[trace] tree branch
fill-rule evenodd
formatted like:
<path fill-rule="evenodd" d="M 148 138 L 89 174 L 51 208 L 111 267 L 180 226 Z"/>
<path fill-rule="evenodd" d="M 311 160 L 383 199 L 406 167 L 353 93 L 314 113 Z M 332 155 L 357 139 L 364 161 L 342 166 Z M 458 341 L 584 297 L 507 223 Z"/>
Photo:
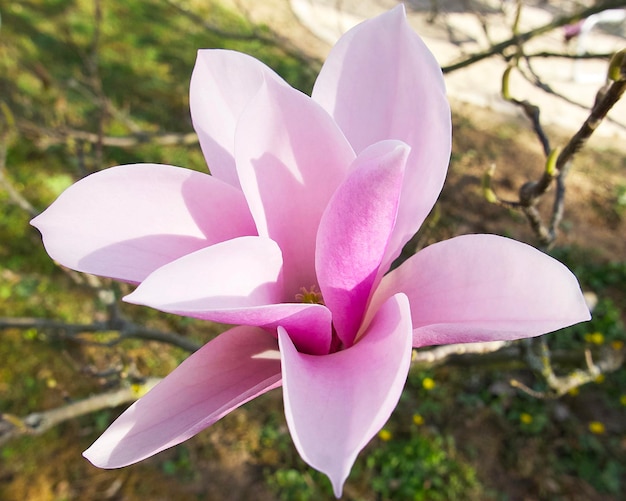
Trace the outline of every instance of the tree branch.
<path fill-rule="evenodd" d="M 525 358 L 530 367 L 543 377 L 550 389 L 542 392 L 534 390 L 518 380 L 510 380 L 511 385 L 537 398 L 548 399 L 555 399 L 575 388 L 596 380 L 602 374 L 616 371 L 623 365 L 626 354 L 623 347 L 618 348 L 611 346 L 602 350 L 600 361 L 594 362 L 590 350 L 585 350 L 586 369 L 576 369 L 563 376 L 557 376 L 552 366 L 552 355 L 544 338 L 540 338 L 533 340 L 528 340 Z M 533 345 L 538 345 L 538 354 L 533 349 Z"/>
<path fill-rule="evenodd" d="M 89 397 L 85 399 L 45 411 L 31 413 L 24 417 L 20 417 L 4 413 L 0 414 L 0 446 L 7 442 L 11 439 L 21 435 L 39 435 L 63 422 L 105 409 L 115 408 L 127 403 L 135 401 L 155 386 L 162 378 L 150 378 L 141 383 L 133 384 L 129 386 Z"/>
<path fill-rule="evenodd" d="M 626 89 L 626 48 L 614 55 L 609 68 L 609 78 L 607 84 L 599 90 L 593 107 L 590 114 L 581 127 L 574 135 L 560 153 L 556 161 L 557 185 L 549 233 L 549 239 L 543 243 L 549 245 L 556 239 L 559 225 L 563 216 L 565 196 L 565 179 L 571 168 L 574 156 L 585 144 L 609 112 L 623 95 Z"/>
<path fill-rule="evenodd" d="M 412 363 L 418 365 L 425 365 L 430 367 L 443 364 L 451 359 L 451 358 L 470 354 L 477 354 L 481 355 L 496 352 L 510 345 L 510 342 L 502 341 L 495 341 L 491 342 L 463 343 L 437 346 L 426 350 L 414 350 L 412 356 Z"/>
<path fill-rule="evenodd" d="M 202 346 L 194 341 L 172 332 L 166 332 L 144 327 L 119 317 L 112 318 L 108 321 L 89 324 L 74 324 L 43 318 L 18 318 L 6 317 L 0 319 L 0 330 L 11 329 L 36 329 L 44 331 L 50 331 L 63 338 L 67 338 L 78 342 L 111 347 L 129 338 L 141 339 L 160 342 L 172 345 L 189 352 L 197 351 Z M 107 342 L 88 341 L 77 336 L 86 333 L 92 334 L 102 332 L 118 333 L 115 338 Z"/>
<path fill-rule="evenodd" d="M 22 196 L 14 186 L 10 179 L 6 168 L 7 146 L 9 139 L 14 133 L 16 128 L 14 115 L 11 110 L 4 101 L 0 101 L 0 187 L 4 188 L 12 202 L 26 212 L 32 217 L 36 216 L 38 212 L 30 203 L 26 198 Z"/>
<path fill-rule="evenodd" d="M 573 23 L 597 13 L 610 9 L 624 7 L 624 0 L 605 0 L 571 15 L 560 17 L 547 24 L 529 31 L 516 35 L 505 41 L 499 43 L 481 52 L 476 53 L 461 61 L 442 67 L 443 73 L 449 73 L 465 67 L 495 55 L 503 53 L 505 49 L 515 45 L 519 45 L 533 38 L 541 35 L 560 27 Z"/>
<path fill-rule="evenodd" d="M 543 174 L 539 180 L 525 183 L 519 190 L 519 201 L 511 201 L 501 200 L 496 194 L 491 185 L 495 167 L 493 166 L 483 175 L 483 194 L 489 202 L 511 208 L 520 209 L 525 215 L 532 229 L 543 246 L 550 247 L 557 238 L 558 228 L 564 212 L 565 194 L 565 179 L 570 169 L 575 155 L 584 145 L 613 107 L 623 95 L 626 89 L 626 48 L 614 54 L 609 65 L 607 83 L 598 91 L 595 103 L 585 121 L 563 149 L 551 149 L 549 141 L 543 130 L 539 118 L 540 109 L 527 101 L 522 101 L 511 97 L 508 84 L 510 71 L 514 68 L 513 62 L 504 72 L 502 82 L 502 92 L 503 98 L 521 107 L 533 124 L 533 129 L 540 140 L 547 158 Z M 556 184 L 555 197 L 549 226 L 545 224 L 537 207 L 538 202 L 548 190 L 554 181 Z"/>
<path fill-rule="evenodd" d="M 598 59 L 604 59 L 608 60 L 612 57 L 613 53 L 593 53 L 587 52 L 580 54 L 574 54 L 558 52 L 541 51 L 524 55 L 527 59 L 542 58 L 558 58 L 579 60 Z M 508 61 L 515 56 L 510 55 L 504 55 L 504 60 Z"/>
<path fill-rule="evenodd" d="M 38 139 L 38 145 L 42 148 L 46 148 L 52 145 L 66 143 L 69 138 L 84 141 L 93 144 L 103 143 L 101 145 L 123 148 L 131 148 L 141 144 L 154 144 L 164 146 L 197 144 L 198 140 L 197 136 L 194 132 L 184 133 L 153 133 L 139 132 L 125 136 L 101 136 L 96 133 L 65 128 L 61 128 L 53 130 L 42 127 L 22 120 L 17 125 L 19 130 L 26 135 L 36 136 Z"/>

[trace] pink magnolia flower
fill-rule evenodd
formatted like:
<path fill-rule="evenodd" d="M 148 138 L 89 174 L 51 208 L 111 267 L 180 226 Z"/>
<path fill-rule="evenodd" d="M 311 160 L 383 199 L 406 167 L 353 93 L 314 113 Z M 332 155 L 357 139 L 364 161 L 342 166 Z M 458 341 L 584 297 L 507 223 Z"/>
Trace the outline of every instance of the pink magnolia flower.
<path fill-rule="evenodd" d="M 48 210 L 34 220 L 51 257 L 74 269 L 140 284 L 125 300 L 177 314 L 236 325 L 204 346 L 118 418 L 84 454 L 97 466 L 112 468 L 128 465 L 182 442 L 254 397 L 282 385 L 286 419 L 296 447 L 305 462 L 329 476 L 338 497 L 358 453 L 383 426 L 397 403 L 408 374 L 412 348 L 445 343 L 506 340 L 535 336 L 590 318 L 576 279 L 563 265 L 527 245 L 493 235 L 465 235 L 426 248 L 386 275 L 389 265 L 425 219 L 441 190 L 449 159 L 451 134 L 450 115 L 440 68 L 419 37 L 408 26 L 402 6 L 354 28 L 337 43 L 322 69 L 310 98 L 293 89 L 261 62 L 240 53 L 220 50 L 200 50 L 192 77 L 190 95 L 192 119 L 212 176 L 167 165 L 140 164 L 114 167 L 87 177 L 68 189 Z"/>

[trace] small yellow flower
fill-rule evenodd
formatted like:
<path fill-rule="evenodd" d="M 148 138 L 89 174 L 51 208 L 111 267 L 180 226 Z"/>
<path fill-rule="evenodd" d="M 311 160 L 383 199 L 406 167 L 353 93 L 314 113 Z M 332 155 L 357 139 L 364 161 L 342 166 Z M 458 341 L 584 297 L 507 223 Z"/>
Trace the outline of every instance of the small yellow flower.
<path fill-rule="evenodd" d="M 417 413 L 413 415 L 413 420 L 414 424 L 418 426 L 422 426 L 425 422 L 423 416 Z"/>
<path fill-rule="evenodd" d="M 604 424 L 598 421 L 593 421 L 589 423 L 588 427 L 590 432 L 594 434 L 604 434 L 606 430 Z"/>
<path fill-rule="evenodd" d="M 392 433 L 389 431 L 385 429 L 383 429 L 379 431 L 378 436 L 380 439 L 386 442 L 392 439 Z"/>
<path fill-rule="evenodd" d="M 614 350 L 618 351 L 624 348 L 624 342 L 620 340 L 614 340 L 613 342 L 612 340 L 611 346 Z"/>
<path fill-rule="evenodd" d="M 580 392 L 579 387 L 574 387 L 569 390 L 568 389 L 568 394 L 572 396 L 577 396 Z"/>
<path fill-rule="evenodd" d="M 528 425 L 532 423 L 533 421 L 533 417 L 531 414 L 527 413 L 521 413 L 519 418 L 522 424 Z"/>
<path fill-rule="evenodd" d="M 604 382 L 605 380 L 605 375 L 603 374 L 599 374 L 594 380 L 594 382 L 599 384 Z"/>
<path fill-rule="evenodd" d="M 422 384 L 423 388 L 427 390 L 431 390 L 435 387 L 436 383 L 435 382 L 432 378 L 428 377 L 427 377 L 423 379 Z"/>
<path fill-rule="evenodd" d="M 138 398 L 140 398 L 146 394 L 148 389 L 143 385 L 135 383 L 131 385 L 131 390 L 132 394 Z"/>
<path fill-rule="evenodd" d="M 624 394 L 620 396 L 620 401 L 621 405 L 626 406 L 626 394 Z"/>
<path fill-rule="evenodd" d="M 589 333 L 584 336 L 585 340 L 589 343 L 595 344 L 598 345 L 602 345 L 604 342 L 604 335 L 600 332 L 595 332 L 593 333 Z"/>

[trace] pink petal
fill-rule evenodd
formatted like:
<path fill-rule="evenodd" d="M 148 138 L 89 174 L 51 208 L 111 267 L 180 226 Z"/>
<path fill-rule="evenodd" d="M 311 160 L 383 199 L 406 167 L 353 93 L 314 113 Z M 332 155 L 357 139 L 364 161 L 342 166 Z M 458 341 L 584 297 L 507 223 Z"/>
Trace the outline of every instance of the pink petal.
<path fill-rule="evenodd" d="M 264 80 L 268 79 L 285 84 L 283 80 L 268 67 L 256 59 L 242 53 L 226 50 L 199 50 L 190 85 L 190 104 L 192 119 L 205 157 L 213 175 L 236 187 L 240 187 L 234 160 L 234 144 L 235 130 L 241 113 L 250 100 L 258 91 Z"/>
<path fill-rule="evenodd" d="M 511 340 L 541 335 L 580 322 L 589 320 L 590 316 L 578 283 L 573 274 L 559 262 L 528 245 L 509 239 L 492 235 L 466 235 L 435 244 L 424 249 L 384 277 L 373 302 L 378 304 L 397 292 L 404 292 L 409 297 L 414 331 L 414 346 L 500 340 Z"/>
<path fill-rule="evenodd" d="M 42 214 L 31 221 L 42 233 L 46 248 L 51 257 L 64 265 L 76 270 L 133 282 L 140 282 L 155 269 L 186 254 L 227 239 L 257 233 L 245 200 L 240 191 L 208 175 L 167 165 L 137 164 L 110 168 L 82 179 L 69 188 Z"/>
<path fill-rule="evenodd" d="M 325 303 L 333 313 L 333 322 L 338 336 L 345 346 L 351 346 L 361 323 L 372 289 L 378 277 L 379 268 L 395 223 L 405 165 L 410 149 L 400 141 L 384 141 L 364 150 L 355 160 L 350 176 L 339 187 L 330 202 L 321 220 L 317 240 L 316 268 L 320 287 Z"/>
<path fill-rule="evenodd" d="M 242 237 L 214 245 L 185 256 L 158 269 L 144 280 L 134 292 L 124 298 L 127 302 L 150 306 L 166 312 L 223 323 L 260 326 L 274 331 L 279 325 L 288 328 L 298 348 L 306 353 L 325 354 L 329 352 L 332 334 L 330 311 L 324 306 L 317 304 L 292 303 L 282 304 L 283 297 L 281 252 L 276 243 L 264 237 Z"/>
<path fill-rule="evenodd" d="M 279 386 L 281 382 L 280 363 L 276 340 L 258 328 L 238 327 L 221 334 L 187 359 L 160 383 L 123 413 L 83 455 L 96 466 L 106 468 L 117 468 L 137 462 L 186 440 L 212 424 L 236 408 L 259 395 Z"/>
<path fill-rule="evenodd" d="M 180 306 L 187 308 L 204 308 L 207 297 L 213 308 L 223 309 L 276 303 L 282 299 L 282 260 L 280 250 L 275 242 L 263 237 L 241 237 L 219 243 L 185 256 L 158 269 L 145 279 L 141 285 L 125 299 L 130 302 L 149 305 L 158 308 L 166 306 L 170 309 L 175 309 Z"/>
<path fill-rule="evenodd" d="M 382 427 L 397 404 L 407 377 L 411 358 L 411 324 L 408 301 L 404 295 L 398 294 L 383 304 L 364 336 L 350 348 L 327 356 L 314 356 L 298 353 L 285 330 L 279 328 L 279 343 L 282 363 L 285 411 L 288 425 L 297 450 L 306 462 L 329 477 L 337 497 L 341 496 L 342 487 L 359 452 Z"/>
<path fill-rule="evenodd" d="M 396 227 L 385 261 L 387 265 L 399 254 L 404 244 L 417 230 L 437 199 L 446 175 L 451 145 L 451 129 L 450 112 L 440 67 L 426 46 L 407 23 L 403 6 L 399 6 L 387 13 L 359 25 L 342 37 L 332 50 L 320 73 L 313 91 L 313 99 L 320 103 L 336 120 L 357 153 L 378 141 L 388 139 L 402 140 L 411 147 Z"/>
<path fill-rule="evenodd" d="M 268 81 L 242 115 L 236 134 L 236 160 L 241 184 L 260 234 L 278 242 L 283 254 L 286 293 L 293 298 L 302 289 L 317 285 L 314 264 L 315 239 L 320 218 L 332 194 L 345 177 L 349 166 L 354 158 L 353 151 L 334 122 L 322 108 L 305 95 L 293 89 Z"/>

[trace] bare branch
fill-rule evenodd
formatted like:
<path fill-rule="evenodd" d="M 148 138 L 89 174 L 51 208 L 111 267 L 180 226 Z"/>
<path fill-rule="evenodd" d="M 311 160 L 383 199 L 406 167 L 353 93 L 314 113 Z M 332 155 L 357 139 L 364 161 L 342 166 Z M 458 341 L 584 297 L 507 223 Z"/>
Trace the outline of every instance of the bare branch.
<path fill-rule="evenodd" d="M 527 59 L 542 58 L 558 58 L 579 60 L 598 59 L 602 59 L 609 60 L 613 54 L 612 52 L 608 53 L 593 53 L 587 52 L 580 54 L 573 54 L 560 52 L 541 51 L 524 55 Z M 503 55 L 504 58 L 507 62 L 515 56 L 510 55 Z"/>
<path fill-rule="evenodd" d="M 510 345 L 510 342 L 502 341 L 495 341 L 491 342 L 467 343 L 445 345 L 439 346 L 426 350 L 413 350 L 412 363 L 420 365 L 424 365 L 433 366 L 442 364 L 450 359 L 451 357 L 472 354 L 479 354 L 481 355 L 498 351 L 505 347 Z"/>
<path fill-rule="evenodd" d="M 519 57 L 512 60 L 509 67 L 505 70 L 502 80 L 502 94 L 503 98 L 521 107 L 532 122 L 535 133 L 540 140 L 547 158 L 543 174 L 539 180 L 526 183 L 519 189 L 519 201 L 513 202 L 499 199 L 492 188 L 491 183 L 495 169 L 493 165 L 485 174 L 483 180 L 483 193 L 489 202 L 508 207 L 522 210 L 542 245 L 549 247 L 555 241 L 564 210 L 565 196 L 565 179 L 571 167 L 574 156 L 584 145 L 613 107 L 623 95 L 626 89 L 626 48 L 614 54 L 609 66 L 607 83 L 598 91 L 595 103 L 583 125 L 572 137 L 562 150 L 552 148 L 539 120 L 540 109 L 527 101 L 517 100 L 511 96 L 509 86 L 509 74 L 519 61 Z M 555 197 L 549 226 L 545 224 L 537 207 L 539 201 L 551 186 L 556 181 Z"/>
<path fill-rule="evenodd" d="M 85 399 L 56 408 L 45 411 L 32 413 L 24 417 L 20 417 L 4 413 L 0 414 L 0 446 L 19 435 L 39 435 L 63 422 L 85 415 L 106 409 L 115 408 L 127 403 L 135 401 L 155 386 L 162 379 L 158 378 L 150 378 L 141 383 L 133 384 L 126 387 L 92 396 Z"/>
<path fill-rule="evenodd" d="M 17 125 L 21 132 L 25 134 L 37 137 L 39 146 L 45 148 L 55 144 L 63 144 L 69 139 L 81 140 L 93 144 L 97 144 L 101 141 L 102 145 L 123 148 L 131 148 L 141 144 L 154 144 L 164 146 L 197 144 L 198 140 L 197 136 L 194 132 L 186 133 L 136 133 L 125 136 L 100 136 L 96 133 L 65 128 L 53 129 L 47 129 L 25 121 L 19 121 Z"/>
<path fill-rule="evenodd" d="M 581 149 L 609 112 L 623 95 L 626 89 L 626 48 L 614 55 L 610 66 L 608 83 L 598 92 L 595 103 L 590 114 L 581 127 L 562 150 L 556 161 L 556 168 L 558 173 L 557 186 L 550 225 L 548 244 L 552 243 L 557 237 L 558 228 L 563 216 L 565 196 L 565 179 L 571 168 L 574 155 Z"/>
<path fill-rule="evenodd" d="M 626 353 L 623 347 L 610 346 L 601 351 L 601 358 L 597 361 L 593 361 L 590 349 L 585 350 L 586 369 L 576 369 L 563 376 L 557 376 L 552 366 L 552 355 L 544 338 L 528 340 L 525 358 L 530 367 L 541 375 L 549 386 L 550 390 L 541 392 L 532 389 L 518 380 L 511 380 L 511 385 L 537 398 L 550 399 L 558 398 L 575 388 L 596 380 L 602 374 L 613 372 L 622 367 L 626 357 Z M 533 349 L 533 345 L 538 345 L 538 354 Z"/>
<path fill-rule="evenodd" d="M 554 90 L 554 88 L 542 80 L 534 69 L 533 69 L 531 61 L 529 57 L 525 55 L 524 58 L 528 71 L 530 75 L 520 69 L 520 72 L 524 77 L 528 81 L 543 91 L 585 111 L 589 111 L 589 106 L 572 99 L 561 93 Z M 607 116 L 604 119 L 622 128 L 626 128 L 626 124 Z M 609 55 L 609 59 L 616 54 L 613 53 Z"/>
<path fill-rule="evenodd" d="M 580 20 L 602 11 L 624 6 L 624 0 L 605 0 L 571 15 L 560 17 L 545 25 L 523 33 L 515 35 L 509 39 L 499 43 L 481 52 L 478 52 L 463 60 L 443 67 L 442 72 L 449 73 L 468 66 L 482 60 L 498 54 L 502 54 L 509 47 L 522 44 L 531 39 L 563 26 L 574 23 Z"/>
<path fill-rule="evenodd" d="M 51 332 L 60 337 L 83 343 L 99 345 L 110 347 L 120 343 L 124 340 L 133 338 L 160 342 L 172 345 L 189 352 L 197 352 L 201 345 L 187 338 L 175 333 L 161 331 L 144 327 L 119 317 L 113 318 L 109 321 L 89 324 L 74 324 L 43 318 L 16 318 L 6 317 L 0 319 L 0 330 L 9 329 L 36 329 Z M 116 337 L 107 342 L 88 341 L 79 337 L 80 334 L 90 334 L 103 332 L 116 333 Z"/>
<path fill-rule="evenodd" d="M 0 187 L 4 188 L 8 195 L 10 200 L 16 205 L 25 211 L 33 217 L 37 215 L 38 211 L 34 208 L 26 198 L 21 195 L 10 180 L 6 167 L 7 149 L 7 145 L 9 138 L 14 132 L 16 128 L 16 124 L 14 116 L 10 108 L 2 101 L 0 101 Z"/>
<path fill-rule="evenodd" d="M 39 213 L 26 198 L 22 196 L 9 179 L 5 163 L 6 161 L 6 144 L 0 140 L 0 187 L 4 188 L 12 202 L 26 212 L 32 217 L 35 217 Z"/>

